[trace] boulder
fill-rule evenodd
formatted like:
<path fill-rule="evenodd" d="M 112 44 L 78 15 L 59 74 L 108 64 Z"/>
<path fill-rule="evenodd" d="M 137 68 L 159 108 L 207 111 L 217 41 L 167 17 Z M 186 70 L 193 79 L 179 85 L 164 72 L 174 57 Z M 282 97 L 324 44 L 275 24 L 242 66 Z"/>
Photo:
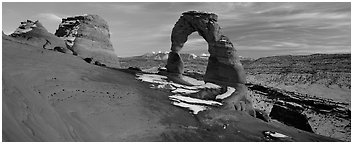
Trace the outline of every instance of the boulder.
<path fill-rule="evenodd" d="M 283 102 L 276 102 L 273 106 L 272 111 L 271 109 L 270 117 L 273 119 L 275 119 L 287 125 L 292 126 L 305 131 L 312 132 L 314 132 L 313 131 L 308 121 L 308 119 L 303 113 L 302 115 L 303 108 L 299 105 L 291 103 Z"/>
<path fill-rule="evenodd" d="M 118 58 L 114 51 L 112 44 L 110 40 L 110 35 L 109 28 L 107 23 L 104 19 L 97 15 L 83 15 L 81 16 L 75 16 L 71 17 L 63 18 L 61 23 L 56 31 L 55 35 L 59 37 L 63 38 L 68 46 L 74 53 L 83 58 L 93 58 L 94 61 L 99 61 L 111 67 L 118 67 L 120 66 Z"/>
<path fill-rule="evenodd" d="M 61 48 L 61 52 L 68 53 L 72 53 L 71 51 L 67 49 L 65 42 L 65 41 L 58 37 L 48 32 L 44 26 L 37 20 L 38 21 L 26 20 L 28 21 L 21 22 L 20 26 L 9 36 L 13 38 L 13 39 L 22 43 L 25 43 L 36 47 L 50 50 L 54 50 L 54 48 L 59 47 Z"/>

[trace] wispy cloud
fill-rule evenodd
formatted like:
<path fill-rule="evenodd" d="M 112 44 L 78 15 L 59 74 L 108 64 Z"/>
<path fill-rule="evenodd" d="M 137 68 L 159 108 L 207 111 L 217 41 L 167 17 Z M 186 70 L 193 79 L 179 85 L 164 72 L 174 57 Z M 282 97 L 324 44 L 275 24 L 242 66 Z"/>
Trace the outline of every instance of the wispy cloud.
<path fill-rule="evenodd" d="M 237 2 L 232 3 L 218 2 L 196 2 L 191 3 L 179 2 L 135 3 L 124 3 L 15 3 L 7 3 L 3 4 L 4 9 L 3 16 L 3 28 L 7 31 L 16 29 L 14 25 L 18 26 L 20 20 L 25 20 L 28 18 L 36 18 L 40 19 L 48 30 L 54 32 L 57 28 L 62 16 L 83 14 L 85 13 L 101 15 L 108 22 L 110 30 L 113 34 L 111 40 L 119 56 L 137 55 L 152 51 L 164 51 L 170 49 L 170 36 L 174 25 L 180 16 L 182 12 L 189 10 L 197 10 L 215 12 L 219 17 L 218 22 L 222 28 L 223 34 L 230 38 L 230 39 L 243 56 L 258 57 L 263 56 L 285 54 L 316 53 L 315 52 L 329 53 L 336 52 L 350 52 L 351 38 L 351 6 L 350 2 L 329 2 L 331 3 L 307 2 L 303 3 L 291 2 L 282 3 L 278 2 L 241 3 Z M 186 44 L 184 50 L 190 50 L 201 49 L 207 52 L 207 43 L 195 32 L 189 36 Z"/>
<path fill-rule="evenodd" d="M 60 22 L 62 18 L 52 13 L 42 13 L 38 14 L 38 16 L 39 18 L 53 21 L 59 21 Z"/>

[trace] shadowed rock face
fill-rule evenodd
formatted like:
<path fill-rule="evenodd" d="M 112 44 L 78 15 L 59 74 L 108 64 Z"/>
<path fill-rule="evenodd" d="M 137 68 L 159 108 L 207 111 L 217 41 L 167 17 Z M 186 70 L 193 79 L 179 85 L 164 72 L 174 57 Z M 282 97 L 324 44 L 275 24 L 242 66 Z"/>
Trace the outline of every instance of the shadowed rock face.
<path fill-rule="evenodd" d="M 247 95 L 247 90 L 245 86 L 246 79 L 246 75 L 236 50 L 230 40 L 222 34 L 221 28 L 217 23 L 218 16 L 216 14 L 196 11 L 187 11 L 189 12 L 184 12 L 175 25 L 172 31 L 171 38 L 172 44 L 166 67 L 172 78 L 176 76 L 181 78 L 184 70 L 184 64 L 180 56 L 179 52 L 187 40 L 187 37 L 192 33 L 196 31 L 207 41 L 210 55 L 206 72 L 204 78 L 204 82 L 212 82 L 220 85 L 231 86 L 237 89 L 237 92 L 225 100 L 228 105 L 226 108 L 233 108 L 244 110 L 244 108 L 251 109 L 251 103 Z M 253 115 L 255 113 L 249 112 Z"/>
<path fill-rule="evenodd" d="M 62 18 L 62 22 L 59 27 L 55 34 L 56 36 L 64 38 L 68 47 L 74 51 L 77 55 L 83 58 L 93 58 L 94 61 L 98 61 L 112 67 L 119 67 L 119 62 L 118 58 L 114 52 L 114 50 L 110 40 L 110 36 L 109 29 L 107 22 L 103 19 L 97 15 L 85 15 L 81 16 L 68 17 L 63 19 Z"/>
<path fill-rule="evenodd" d="M 17 41 L 31 45 L 41 48 L 45 49 L 54 50 L 54 48 L 60 48 L 62 53 L 73 53 L 69 50 L 68 50 L 66 46 L 64 41 L 60 38 L 48 32 L 45 28 L 39 21 L 35 21 L 27 20 L 28 21 L 21 22 L 21 24 L 10 36 L 13 38 Z"/>
<path fill-rule="evenodd" d="M 274 119 L 278 120 L 286 124 L 297 128 L 303 130 L 310 132 L 314 132 L 313 131 L 308 121 L 308 119 L 305 115 L 300 112 L 302 112 L 304 108 L 303 108 L 299 105 L 300 107 L 290 104 L 292 103 L 287 103 L 283 102 L 285 103 L 278 103 L 274 104 L 270 114 L 270 117 Z"/>

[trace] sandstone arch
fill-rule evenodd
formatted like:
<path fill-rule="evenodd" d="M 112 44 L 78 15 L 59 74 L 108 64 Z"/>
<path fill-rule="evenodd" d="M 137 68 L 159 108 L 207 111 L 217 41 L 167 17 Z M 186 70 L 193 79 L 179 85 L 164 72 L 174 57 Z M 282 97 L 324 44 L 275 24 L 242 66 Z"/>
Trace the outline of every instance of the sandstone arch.
<path fill-rule="evenodd" d="M 172 31 L 171 38 L 172 43 L 166 68 L 169 73 L 179 76 L 183 73 L 183 62 L 179 54 L 179 52 L 187 40 L 187 37 L 192 33 L 197 31 L 208 43 L 208 49 L 210 56 L 204 80 L 224 85 L 245 84 L 245 73 L 236 50 L 231 42 L 228 37 L 224 36 L 221 31 L 221 29 L 217 22 L 218 17 L 216 14 L 212 13 L 193 11 L 187 11 L 189 12 L 184 12 L 175 25 Z"/>
<path fill-rule="evenodd" d="M 196 31 L 207 41 L 210 55 L 206 72 L 204 78 L 204 82 L 210 82 L 225 86 L 230 86 L 236 88 L 237 90 L 231 97 L 225 100 L 226 108 L 248 111 L 251 115 L 255 115 L 252 106 L 251 101 L 247 95 L 247 87 L 245 86 L 246 80 L 246 75 L 236 50 L 228 37 L 224 36 L 221 31 L 221 27 L 217 23 L 218 16 L 213 13 L 194 11 L 183 12 L 183 14 L 176 23 L 172 31 L 171 38 L 171 49 L 166 66 L 168 74 L 168 78 L 177 82 L 192 85 L 184 80 L 182 76 L 184 67 L 184 65 L 179 53 L 190 34 Z"/>

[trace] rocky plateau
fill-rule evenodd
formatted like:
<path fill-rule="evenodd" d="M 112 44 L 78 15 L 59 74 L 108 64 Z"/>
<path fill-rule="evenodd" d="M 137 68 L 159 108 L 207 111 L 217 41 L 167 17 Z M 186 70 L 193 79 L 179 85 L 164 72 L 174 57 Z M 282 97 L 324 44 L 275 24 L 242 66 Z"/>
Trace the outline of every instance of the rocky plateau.
<path fill-rule="evenodd" d="M 250 59 L 242 59 L 241 61 L 247 74 L 247 86 L 255 108 L 265 111 L 272 119 L 297 128 L 311 132 L 339 139 L 346 141 L 350 141 L 351 135 L 351 126 L 350 77 L 350 54 L 315 54 L 309 55 L 290 56 L 292 55 L 265 57 L 254 60 Z M 121 59 L 121 66 L 124 68 L 133 67 L 137 67 L 144 71 L 153 73 L 158 72 L 158 67 L 162 67 L 166 65 L 166 60 L 156 60 L 149 57 L 130 57 Z M 185 66 L 185 75 L 193 77 L 202 80 L 207 66 L 207 59 L 197 57 L 197 58 L 184 60 Z"/>

